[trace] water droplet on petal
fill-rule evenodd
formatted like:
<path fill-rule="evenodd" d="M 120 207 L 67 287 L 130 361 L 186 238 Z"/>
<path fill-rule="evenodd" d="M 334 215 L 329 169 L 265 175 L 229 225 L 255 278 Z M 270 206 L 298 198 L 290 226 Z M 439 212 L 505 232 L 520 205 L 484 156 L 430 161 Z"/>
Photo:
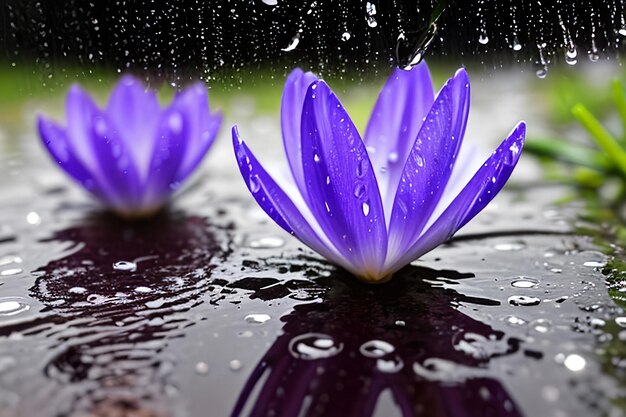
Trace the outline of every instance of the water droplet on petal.
<path fill-rule="evenodd" d="M 330 336 L 318 333 L 307 333 L 294 337 L 289 344 L 289 351 L 292 356 L 298 359 L 308 360 L 312 360 L 331 357 L 336 355 L 343 350 L 343 344 L 337 342 Z"/>
<path fill-rule="evenodd" d="M 365 185 L 362 183 L 357 183 L 357 184 L 354 189 L 354 196 L 358 199 L 360 199 L 365 195 L 366 189 Z"/>
<path fill-rule="evenodd" d="M 258 175 L 251 175 L 249 178 L 249 183 L 248 181 L 249 188 L 250 190 L 253 194 L 258 192 L 259 191 L 261 187 L 260 182 Z"/>
<path fill-rule="evenodd" d="M 370 212 L 370 206 L 368 202 L 363 202 L 362 205 L 362 211 L 364 215 L 364 216 L 368 216 Z"/>

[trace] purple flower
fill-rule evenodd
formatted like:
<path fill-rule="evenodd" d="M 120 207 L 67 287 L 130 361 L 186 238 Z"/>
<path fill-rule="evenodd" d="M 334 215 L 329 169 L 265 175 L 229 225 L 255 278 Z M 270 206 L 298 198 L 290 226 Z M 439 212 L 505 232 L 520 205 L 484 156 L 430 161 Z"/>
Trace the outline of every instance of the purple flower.
<path fill-rule="evenodd" d="M 54 160 L 73 178 L 114 211 L 126 217 L 137 217 L 149 215 L 159 210 L 167 201 L 170 196 L 199 164 L 213 142 L 221 122 L 221 115 L 217 113 L 210 114 L 206 87 L 199 83 L 179 93 L 168 107 L 161 110 L 155 92 L 145 90 L 141 82 L 129 76 L 125 76 L 119 81 L 112 94 L 105 110 L 99 109 L 89 95 L 76 85 L 71 87 L 66 98 L 67 127 L 64 128 L 42 116 L 37 119 L 40 137 Z"/>
<path fill-rule="evenodd" d="M 347 112 L 325 82 L 296 68 L 288 77 L 283 94 L 281 115 L 284 146 L 292 175 L 271 177 L 240 138 L 237 127 L 233 127 L 233 143 L 241 173 L 256 201 L 275 222 L 318 253 L 365 281 L 380 282 L 389 279 L 393 273 L 444 242 L 485 207 L 505 184 L 519 158 L 525 135 L 525 124 L 521 121 L 486 161 L 476 159 L 472 147 L 463 141 L 469 109 L 469 80 L 464 69 L 460 69 L 435 96 L 428 67 L 423 63 L 409 71 L 395 70 L 380 93 L 362 140 Z"/>

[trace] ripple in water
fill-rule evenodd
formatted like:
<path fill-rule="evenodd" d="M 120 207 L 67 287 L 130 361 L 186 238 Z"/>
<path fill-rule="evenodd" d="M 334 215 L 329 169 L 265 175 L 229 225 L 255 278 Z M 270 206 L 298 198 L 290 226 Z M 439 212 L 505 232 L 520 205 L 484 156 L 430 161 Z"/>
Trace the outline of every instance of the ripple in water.
<path fill-rule="evenodd" d="M 294 337 L 289 344 L 289 351 L 292 356 L 298 359 L 309 360 L 328 358 L 336 355 L 343 350 L 343 344 L 337 342 L 330 336 L 318 333 L 307 333 Z"/>

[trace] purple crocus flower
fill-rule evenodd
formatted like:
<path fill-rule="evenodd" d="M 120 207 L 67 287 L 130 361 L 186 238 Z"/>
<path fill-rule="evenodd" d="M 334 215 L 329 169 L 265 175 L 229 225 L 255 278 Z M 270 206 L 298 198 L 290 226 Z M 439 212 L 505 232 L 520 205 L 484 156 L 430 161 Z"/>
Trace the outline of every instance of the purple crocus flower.
<path fill-rule="evenodd" d="M 106 109 L 101 110 L 86 92 L 76 85 L 71 87 L 66 98 L 67 127 L 64 128 L 42 116 L 38 120 L 40 137 L 54 160 L 74 179 L 114 211 L 125 217 L 139 217 L 149 215 L 157 211 L 167 202 L 168 198 L 193 171 L 201 161 L 216 137 L 221 121 L 221 115 L 217 113 L 210 114 L 206 87 L 199 83 L 178 93 L 169 106 L 161 110 L 155 91 L 146 91 L 141 82 L 129 76 L 124 76 L 119 81 L 110 98 Z"/>
<path fill-rule="evenodd" d="M 291 174 L 270 176 L 240 137 L 237 128 L 233 126 L 233 143 L 241 173 L 258 204 L 279 225 L 318 253 L 365 281 L 380 282 L 387 280 L 398 270 L 447 240 L 487 205 L 505 184 L 519 158 L 525 135 L 525 124 L 521 121 L 487 160 L 477 160 L 471 146 L 463 140 L 469 109 L 469 79 L 464 69 L 460 69 L 435 96 L 429 71 L 424 62 L 409 71 L 395 69 L 380 94 L 362 140 L 349 115 L 326 83 L 312 74 L 295 69 L 287 79 L 283 95 L 281 116 L 284 145 Z"/>

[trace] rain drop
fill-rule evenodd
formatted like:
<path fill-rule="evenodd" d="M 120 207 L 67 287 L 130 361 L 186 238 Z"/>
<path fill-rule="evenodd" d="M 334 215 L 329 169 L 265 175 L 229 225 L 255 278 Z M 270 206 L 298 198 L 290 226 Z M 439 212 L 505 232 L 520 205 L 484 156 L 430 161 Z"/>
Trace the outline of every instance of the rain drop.
<path fill-rule="evenodd" d="M 354 191 L 354 197 L 358 199 L 360 199 L 365 195 L 366 189 L 365 185 L 361 183 L 359 183 L 355 186 Z"/>
<path fill-rule="evenodd" d="M 16 275 L 21 273 L 24 271 L 20 268 L 9 268 L 11 269 L 7 269 L 0 272 L 0 276 L 7 276 Z"/>
<path fill-rule="evenodd" d="M 511 285 L 516 288 L 535 288 L 539 285 L 539 280 L 533 278 L 525 277 L 519 277 L 519 278 L 512 281 Z"/>
<path fill-rule="evenodd" d="M 244 317 L 244 319 L 247 323 L 258 324 L 262 324 L 270 320 L 272 316 L 265 314 L 249 314 Z"/>
<path fill-rule="evenodd" d="M 251 241 L 247 244 L 250 248 L 259 249 L 271 249 L 278 248 L 284 246 L 285 242 L 282 238 L 273 236 L 266 237 L 262 237 Z"/>
<path fill-rule="evenodd" d="M 488 43 L 489 42 L 489 38 L 485 32 L 481 33 L 478 40 L 480 44 L 484 45 Z"/>
<path fill-rule="evenodd" d="M 513 305 L 514 306 L 535 306 L 539 304 L 540 304 L 541 300 L 539 298 L 530 296 L 519 296 L 515 295 L 517 296 L 510 296 L 508 299 L 509 304 Z"/>
<path fill-rule="evenodd" d="M 287 47 L 281 49 L 282 51 L 287 52 L 294 50 L 298 45 L 300 41 L 300 35 L 298 32 L 291 40 L 291 41 Z"/>
<path fill-rule="evenodd" d="M 380 358 L 391 353 L 395 351 L 394 346 L 387 342 L 379 340 L 371 340 L 364 343 L 360 346 L 359 350 L 361 354 L 367 357 L 374 358 Z"/>
<path fill-rule="evenodd" d="M 571 65 L 575 65 L 577 62 L 577 51 L 575 47 L 569 47 L 566 51 L 565 56 L 565 60 L 567 64 Z"/>
<path fill-rule="evenodd" d="M 526 244 L 522 242 L 506 242 L 508 243 L 504 243 L 496 244 L 494 247 L 495 250 L 500 251 L 519 251 L 525 248 Z"/>
<path fill-rule="evenodd" d="M 370 206 L 368 202 L 363 202 L 362 205 L 362 211 L 364 215 L 364 216 L 368 216 L 370 212 Z"/>
<path fill-rule="evenodd" d="M 209 370 L 209 365 L 205 362 L 197 362 L 195 366 L 195 371 L 197 374 L 204 375 L 208 374 Z"/>
<path fill-rule="evenodd" d="M 252 193 L 257 193 L 260 189 L 261 188 L 260 181 L 258 175 L 251 175 L 248 182 L 249 188 Z"/>
<path fill-rule="evenodd" d="M 233 371 L 239 371 L 242 367 L 242 363 L 238 360 L 231 360 L 229 364 L 229 368 Z"/>
<path fill-rule="evenodd" d="M 118 261 L 113 264 L 113 269 L 118 271 L 131 272 L 135 272 L 137 269 L 137 265 L 135 262 L 129 261 Z"/>
<path fill-rule="evenodd" d="M 581 356 L 577 354 L 569 354 L 565 359 L 563 363 L 565 367 L 572 371 L 577 372 L 581 371 L 585 368 L 586 364 L 586 360 Z"/>
<path fill-rule="evenodd" d="M 12 316 L 29 310 L 31 306 L 27 300 L 23 298 L 19 297 L 2 297 L 0 300 L 0 316 Z"/>
<path fill-rule="evenodd" d="M 348 41 L 351 37 L 351 36 L 350 32 L 346 31 L 341 36 L 342 41 Z"/>
<path fill-rule="evenodd" d="M 585 261 L 583 265 L 587 267 L 596 268 L 603 268 L 606 264 L 606 262 L 602 261 Z"/>
<path fill-rule="evenodd" d="M 343 344 L 337 342 L 330 336 L 318 333 L 307 333 L 294 337 L 289 344 L 289 351 L 292 356 L 298 359 L 308 360 L 312 360 L 332 357 L 340 353 L 343 349 Z"/>

